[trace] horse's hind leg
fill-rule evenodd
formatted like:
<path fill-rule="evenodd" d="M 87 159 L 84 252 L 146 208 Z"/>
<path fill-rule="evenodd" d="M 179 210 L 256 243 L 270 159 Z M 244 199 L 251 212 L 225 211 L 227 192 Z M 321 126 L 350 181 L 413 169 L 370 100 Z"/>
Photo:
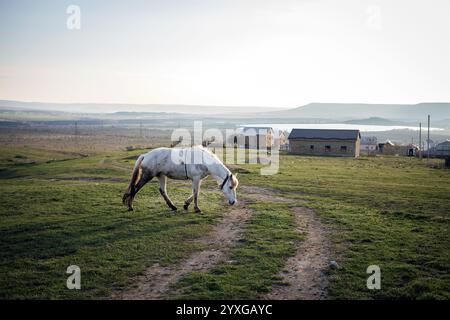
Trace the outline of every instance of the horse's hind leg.
<path fill-rule="evenodd" d="M 176 211 L 177 209 L 177 207 L 176 207 L 168 196 L 167 194 L 166 185 L 167 180 L 166 176 L 162 175 L 158 177 L 158 179 L 160 184 L 160 188 L 159 190 L 161 195 L 164 199 L 165 200 L 167 205 L 173 210 Z"/>

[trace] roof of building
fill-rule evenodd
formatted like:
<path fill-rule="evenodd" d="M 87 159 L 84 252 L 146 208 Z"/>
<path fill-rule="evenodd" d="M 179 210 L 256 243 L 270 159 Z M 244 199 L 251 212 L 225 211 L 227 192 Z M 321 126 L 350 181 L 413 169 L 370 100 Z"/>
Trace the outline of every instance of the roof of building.
<path fill-rule="evenodd" d="M 329 140 L 357 140 L 358 136 L 360 138 L 360 130 L 348 130 L 326 129 L 293 129 L 289 135 L 288 139 L 292 140 L 293 139 L 306 139 Z"/>
<path fill-rule="evenodd" d="M 260 126 L 256 127 L 241 127 L 237 129 L 237 132 L 241 134 L 243 134 L 247 136 L 266 135 L 268 131 L 274 131 L 272 127 L 264 127 Z"/>
<path fill-rule="evenodd" d="M 386 145 L 395 146 L 395 144 L 389 140 L 385 141 L 387 142 L 379 143 L 379 145 Z"/>
<path fill-rule="evenodd" d="M 364 145 L 377 145 L 377 137 L 375 136 L 362 136 L 361 139 L 361 144 Z"/>
<path fill-rule="evenodd" d="M 257 126 L 259 127 L 243 127 L 244 132 L 245 131 L 252 130 L 273 130 L 273 128 L 272 127 L 268 127 L 260 126 L 262 127 Z"/>

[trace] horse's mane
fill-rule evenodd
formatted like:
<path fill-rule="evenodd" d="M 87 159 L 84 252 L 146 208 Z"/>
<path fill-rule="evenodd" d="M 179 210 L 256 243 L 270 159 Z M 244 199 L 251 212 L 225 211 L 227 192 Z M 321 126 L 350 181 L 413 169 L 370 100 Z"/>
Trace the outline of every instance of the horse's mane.
<path fill-rule="evenodd" d="M 175 149 L 198 149 L 200 150 L 209 156 L 217 162 L 217 164 L 224 166 L 227 170 L 229 170 L 219 157 L 207 148 L 201 145 L 194 145 L 190 147 L 178 148 Z"/>
<path fill-rule="evenodd" d="M 202 146 L 197 146 L 203 151 L 210 155 L 210 156 L 216 160 L 217 160 L 217 162 L 225 166 L 226 167 L 216 154 L 211 151 L 208 149 Z"/>

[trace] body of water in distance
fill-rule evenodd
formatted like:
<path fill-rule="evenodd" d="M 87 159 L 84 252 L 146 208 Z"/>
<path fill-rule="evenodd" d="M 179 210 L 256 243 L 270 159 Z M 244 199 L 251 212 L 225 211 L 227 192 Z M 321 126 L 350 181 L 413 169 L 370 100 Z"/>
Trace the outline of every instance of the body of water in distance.
<path fill-rule="evenodd" d="M 395 130 L 406 130 L 419 131 L 419 127 L 401 126 L 391 126 L 373 125 L 351 124 L 341 124 L 337 123 L 327 124 L 290 124 L 268 123 L 261 124 L 255 124 L 243 125 L 243 127 L 271 127 L 275 129 L 282 130 L 291 131 L 293 128 L 298 129 L 330 129 L 353 130 L 359 130 L 362 132 L 379 132 Z M 430 128 L 430 131 L 440 131 L 444 129 L 438 128 Z M 427 128 L 423 126 L 421 130 L 426 132 Z"/>

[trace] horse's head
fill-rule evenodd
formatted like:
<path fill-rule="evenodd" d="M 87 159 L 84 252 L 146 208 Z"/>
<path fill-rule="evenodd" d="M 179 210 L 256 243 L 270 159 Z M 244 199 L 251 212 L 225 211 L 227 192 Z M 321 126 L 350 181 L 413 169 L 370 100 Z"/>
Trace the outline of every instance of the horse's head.
<path fill-rule="evenodd" d="M 224 180 L 221 185 L 221 189 L 228 199 L 230 205 L 234 205 L 237 201 L 236 190 L 239 184 L 238 180 L 235 175 L 231 174 L 224 179 Z"/>

